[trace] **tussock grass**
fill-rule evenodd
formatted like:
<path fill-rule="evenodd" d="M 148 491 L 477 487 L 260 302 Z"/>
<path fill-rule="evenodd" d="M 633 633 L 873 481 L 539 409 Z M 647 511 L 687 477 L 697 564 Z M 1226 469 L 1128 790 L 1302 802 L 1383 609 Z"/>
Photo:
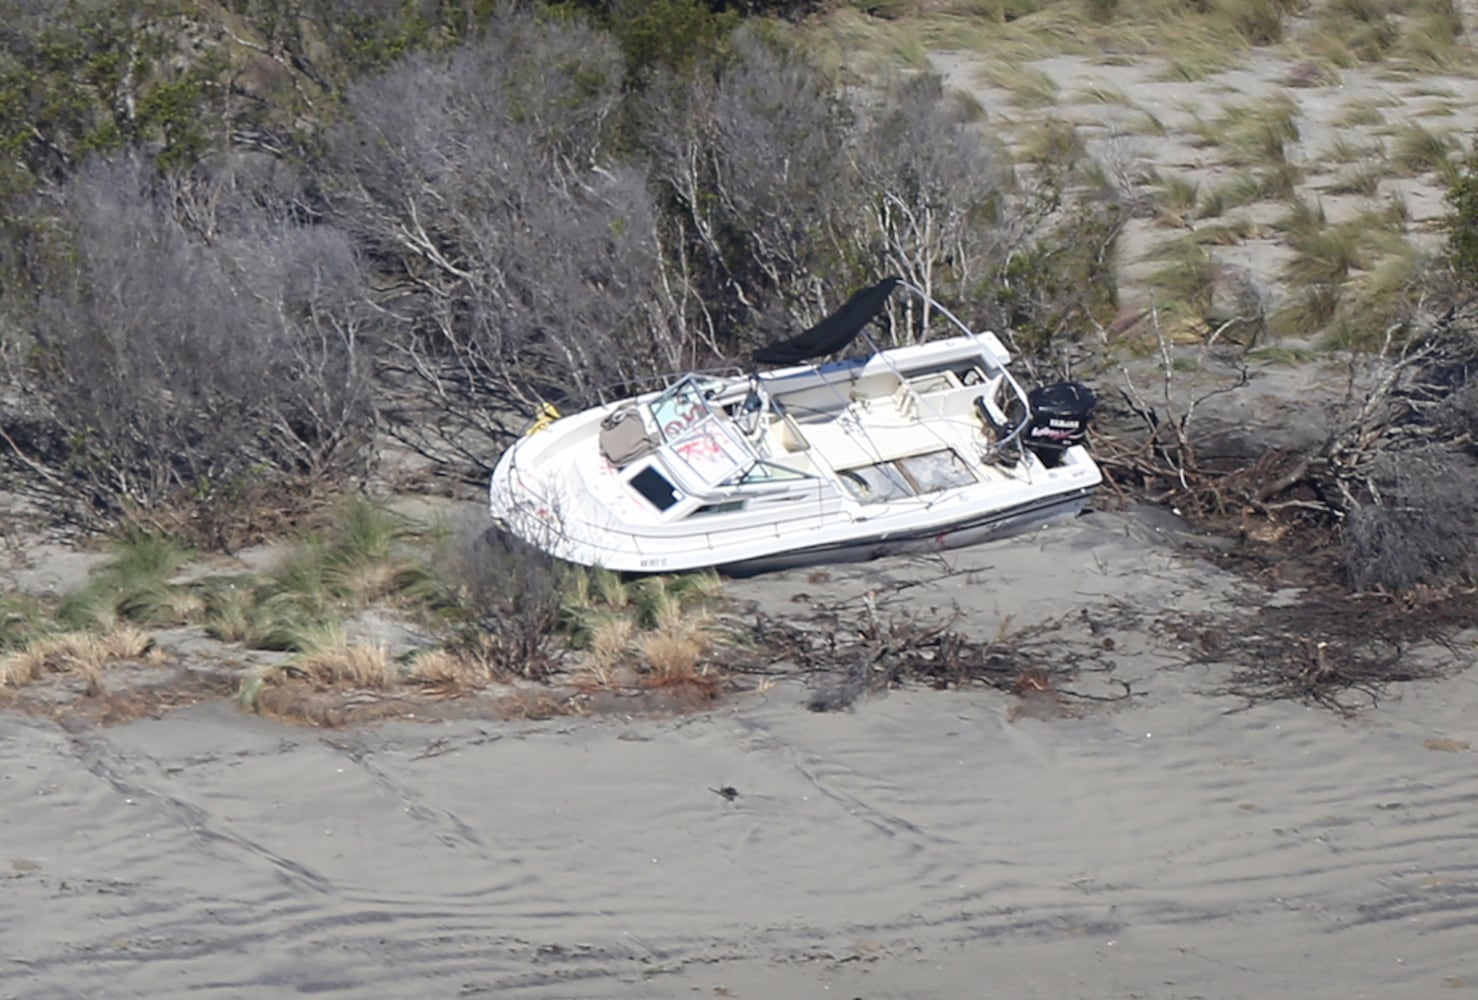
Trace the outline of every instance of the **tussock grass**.
<path fill-rule="evenodd" d="M 1133 100 L 1120 88 L 1111 84 L 1096 82 L 1079 89 L 1072 95 L 1072 99 L 1075 103 L 1114 105 L 1129 107 L 1135 107 Z"/>
<path fill-rule="evenodd" d="M 1148 285 L 1161 293 L 1163 306 L 1173 310 L 1179 308 L 1186 309 L 1200 317 L 1209 310 L 1213 296 L 1214 274 L 1211 257 L 1206 248 L 1194 239 L 1171 240 L 1155 250 L 1154 258 L 1164 262 L 1146 278 Z"/>
<path fill-rule="evenodd" d="M 183 568 L 192 556 L 191 550 L 176 539 L 139 531 L 128 531 L 116 540 L 111 557 L 91 573 L 86 584 L 63 600 L 56 612 L 57 620 L 65 627 L 77 630 L 109 630 L 129 621 L 150 625 L 178 624 L 194 620 L 203 610 L 203 603 L 186 587 L 170 584 L 168 580 Z"/>
<path fill-rule="evenodd" d="M 819 68 L 831 78 L 837 79 L 849 74 L 881 73 L 901 67 L 913 70 L 928 69 L 928 45 L 925 41 L 923 24 L 914 18 L 905 16 L 894 19 L 851 8 L 840 8 L 827 18 L 814 20 L 796 31 L 794 36 L 798 45 Z"/>
<path fill-rule="evenodd" d="M 1199 122 L 1195 131 L 1202 142 L 1222 149 L 1231 165 L 1266 164 L 1284 164 L 1287 160 L 1287 145 L 1299 139 L 1297 103 L 1285 92 L 1254 103 L 1232 105 L 1225 108 L 1213 123 Z"/>
<path fill-rule="evenodd" d="M 22 593 L 0 594 L 0 653 L 23 647 L 55 630 L 49 608 L 39 599 Z"/>
<path fill-rule="evenodd" d="M 1463 62 L 1461 43 L 1464 27 L 1461 9 L 1455 0 L 1421 0 L 1411 4 L 1397 41 L 1396 51 L 1418 68 L 1427 71 L 1445 71 L 1460 67 Z"/>
<path fill-rule="evenodd" d="M 953 8 L 948 2 L 942 10 L 924 19 L 919 26 L 922 39 L 931 48 L 977 50 L 1003 62 L 1020 63 L 1067 53 L 1093 55 L 1100 51 L 1093 37 L 1094 27 L 1080 8 L 1072 3 L 1047 3 L 1022 5 L 1000 17 L 982 16 L 969 3 Z"/>
<path fill-rule="evenodd" d="M 383 643 L 351 642 L 340 625 L 334 623 L 305 630 L 302 639 L 305 651 L 295 658 L 287 669 L 299 671 L 313 683 L 326 686 L 383 689 L 390 687 L 403 676 Z"/>
<path fill-rule="evenodd" d="M 1367 161 L 1378 161 L 1384 157 L 1385 153 L 1384 147 L 1380 142 L 1370 143 L 1354 140 L 1341 134 L 1318 156 L 1322 162 L 1340 164 L 1367 164 Z M 1371 162 L 1367 165 L 1373 168 L 1377 166 L 1377 162 Z"/>
<path fill-rule="evenodd" d="M 1161 179 L 1156 205 L 1158 220 L 1161 224 L 1179 227 L 1188 225 L 1190 220 L 1195 217 L 1200 194 L 1200 185 L 1186 176 L 1172 175 Z"/>
<path fill-rule="evenodd" d="M 1236 245 L 1257 234 L 1258 227 L 1250 220 L 1239 216 L 1227 220 L 1198 226 L 1188 237 L 1203 247 Z"/>
<path fill-rule="evenodd" d="M 1291 193 L 1294 175 L 1286 171 L 1242 171 L 1219 184 L 1208 192 L 1198 208 L 1198 218 L 1215 218 L 1234 208 L 1265 200 L 1282 200 Z"/>
<path fill-rule="evenodd" d="M 1211 12 L 1214 20 L 1222 21 L 1244 41 L 1251 46 L 1266 46 L 1278 44 L 1284 38 L 1286 18 L 1297 10 L 1298 5 L 1290 0 L 1224 0 L 1211 5 Z"/>
<path fill-rule="evenodd" d="M 131 625 L 122 625 L 105 632 L 67 632 L 37 637 L 28 644 L 0 656 L 0 687 L 18 687 L 38 680 L 48 673 L 77 673 L 86 678 L 90 695 L 100 692 L 103 669 L 109 662 L 143 659 L 153 647 L 152 637 Z"/>
<path fill-rule="evenodd" d="M 991 63 L 979 71 L 978 78 L 981 83 L 1006 91 L 1015 106 L 1026 109 L 1041 109 L 1055 106 L 1058 102 L 1060 89 L 1055 79 L 1048 74 L 1032 67 L 1001 63 Z"/>
<path fill-rule="evenodd" d="M 1364 245 L 1358 233 L 1348 226 L 1335 226 L 1301 234 L 1291 240 L 1296 254 L 1285 266 L 1284 275 L 1292 284 L 1305 286 L 1337 285 L 1345 281 L 1351 271 L 1364 268 L 1368 263 Z"/>
<path fill-rule="evenodd" d="M 1050 118 L 1039 122 L 1019 137 L 1018 153 L 1025 162 L 1043 165 L 1063 165 L 1080 163 L 1086 155 L 1086 145 L 1078 129 L 1070 122 Z"/>
<path fill-rule="evenodd" d="M 1165 136 L 1169 134 L 1169 126 L 1160 118 L 1148 110 L 1141 108 L 1136 108 L 1139 124 L 1134 130 L 1137 133 L 1158 136 Z"/>
<path fill-rule="evenodd" d="M 1349 170 L 1343 171 L 1325 188 L 1329 194 L 1351 194 L 1372 197 L 1378 193 L 1380 184 L 1385 177 L 1385 171 L 1377 164 L 1368 162 Z"/>
<path fill-rule="evenodd" d="M 256 580 L 248 574 L 207 578 L 200 583 L 198 592 L 204 603 L 203 622 L 206 633 L 213 638 L 226 642 L 244 642 L 251 632 L 256 601 Z"/>
<path fill-rule="evenodd" d="M 1450 133 L 1433 131 L 1418 123 L 1411 122 L 1398 129 L 1394 137 L 1391 159 L 1396 166 L 1410 174 L 1449 169 L 1453 153 L 1460 148 L 1460 143 Z"/>
<path fill-rule="evenodd" d="M 1289 299 L 1273 316 L 1270 325 L 1276 337 L 1305 337 L 1313 335 L 1323 330 L 1334 320 L 1343 299 L 1343 289 L 1337 285 L 1315 285 L 1297 289 Z"/>
<path fill-rule="evenodd" d="M 1197 38 L 1181 41 L 1173 50 L 1168 66 L 1158 77 L 1163 80 L 1173 82 L 1199 82 L 1233 66 L 1240 59 L 1240 54 L 1233 54 L 1226 46 L 1220 45 L 1210 38 Z"/>
<path fill-rule="evenodd" d="M 1399 106 L 1400 102 L 1395 98 L 1379 98 L 1363 97 L 1348 101 L 1343 107 L 1334 124 L 1344 128 L 1369 128 L 1384 125 L 1387 118 L 1383 109 Z"/>
<path fill-rule="evenodd" d="M 1321 46 L 1336 46 L 1358 61 L 1375 62 L 1382 60 L 1395 46 L 1400 36 L 1400 28 L 1390 11 L 1388 0 L 1326 0 L 1319 12 L 1317 38 Z"/>

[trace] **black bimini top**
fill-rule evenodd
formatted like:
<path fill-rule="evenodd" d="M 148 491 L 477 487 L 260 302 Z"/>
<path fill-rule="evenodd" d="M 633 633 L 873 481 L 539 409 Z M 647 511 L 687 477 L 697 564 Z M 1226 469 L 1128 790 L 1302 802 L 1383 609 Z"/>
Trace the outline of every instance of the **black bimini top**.
<path fill-rule="evenodd" d="M 856 292 L 835 312 L 811 328 L 789 339 L 775 343 L 755 351 L 752 356 L 755 364 L 774 365 L 791 365 L 837 352 L 849 345 L 872 319 L 880 313 L 892 291 L 901 281 L 896 277 L 889 277 L 876 284 Z"/>

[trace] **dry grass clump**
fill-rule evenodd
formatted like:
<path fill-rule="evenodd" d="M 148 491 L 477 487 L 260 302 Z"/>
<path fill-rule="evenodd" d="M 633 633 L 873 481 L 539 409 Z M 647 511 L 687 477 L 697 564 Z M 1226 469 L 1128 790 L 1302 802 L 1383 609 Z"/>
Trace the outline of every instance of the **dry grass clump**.
<path fill-rule="evenodd" d="M 583 688 L 658 687 L 692 684 L 716 691 L 714 672 L 707 661 L 722 638 L 712 613 L 723 595 L 722 582 L 713 572 L 643 578 L 630 583 L 599 569 L 575 571 L 561 616 L 573 647 L 581 652 L 576 683 Z"/>
<path fill-rule="evenodd" d="M 236 698 L 244 708 L 281 719 L 320 725 L 340 725 L 352 720 L 401 714 L 387 705 L 385 698 L 404 676 L 382 643 L 352 643 L 337 625 L 315 629 L 309 649 L 288 663 L 259 668 L 242 676 Z"/>
<path fill-rule="evenodd" d="M 408 681 L 453 692 L 475 690 L 484 688 L 498 679 L 492 667 L 485 659 L 472 655 L 468 651 L 439 648 L 420 651 L 411 659 L 408 669 Z"/>
<path fill-rule="evenodd" d="M 328 686 L 385 689 L 397 682 L 402 675 L 395 665 L 386 646 L 378 642 L 352 642 L 339 625 L 332 625 L 320 629 L 305 639 L 307 650 L 292 661 L 290 668 L 301 673 L 313 683 Z"/>
<path fill-rule="evenodd" d="M 136 661 L 145 657 L 153 647 L 153 640 L 148 634 L 132 626 L 123 625 L 103 633 L 68 632 L 38 637 L 31 642 L 0 657 L 0 687 L 17 687 L 37 681 L 48 674 L 78 674 L 86 678 L 89 695 L 101 692 L 103 671 L 108 662 Z"/>

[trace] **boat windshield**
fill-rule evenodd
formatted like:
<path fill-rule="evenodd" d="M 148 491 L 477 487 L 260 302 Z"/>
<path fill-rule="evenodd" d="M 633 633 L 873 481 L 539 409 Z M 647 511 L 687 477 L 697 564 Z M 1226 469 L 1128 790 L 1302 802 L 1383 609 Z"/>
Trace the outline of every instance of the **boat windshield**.
<path fill-rule="evenodd" d="M 683 436 L 685 432 L 707 417 L 714 415 L 704 395 L 703 388 L 692 375 L 684 377 L 663 391 L 650 405 L 651 413 L 666 442 L 670 443 Z"/>
<path fill-rule="evenodd" d="M 753 463 L 756 457 L 748 443 L 735 433 L 727 422 L 711 415 L 702 419 L 663 446 L 662 450 L 669 458 L 668 464 L 688 486 L 690 491 L 707 491 L 725 482 Z"/>

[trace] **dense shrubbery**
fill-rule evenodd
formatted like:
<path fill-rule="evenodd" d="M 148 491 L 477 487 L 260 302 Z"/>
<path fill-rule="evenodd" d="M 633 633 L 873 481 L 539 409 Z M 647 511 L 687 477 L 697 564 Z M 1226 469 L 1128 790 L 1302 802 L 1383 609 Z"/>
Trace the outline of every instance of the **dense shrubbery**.
<path fill-rule="evenodd" d="M 744 13 L 791 11 L 791 5 L 660 0 L 577 2 L 542 9 L 436 0 L 233 0 L 229 17 L 193 1 L 79 0 L 65 8 L 23 3 L 4 29 L 0 66 L 0 193 L 7 209 L 0 252 L 0 357 L 9 390 L 0 401 L 0 451 L 16 485 L 49 509 L 91 526 L 169 510 L 219 511 L 307 482 L 342 485 L 370 468 L 376 435 L 389 432 L 425 455 L 476 474 L 540 400 L 575 407 L 655 373 L 743 357 L 757 342 L 815 320 L 857 287 L 894 272 L 958 305 L 966 322 L 1008 330 L 1028 363 L 1055 360 L 1087 331 L 1107 328 L 1116 308 L 1115 244 L 1129 213 L 1113 164 L 1093 162 L 1072 126 L 1048 122 L 1020 164 L 983 137 L 978 108 L 951 97 L 929 73 L 878 79 L 851 93 Z M 1409 475 L 1390 479 L 1372 451 L 1334 517 L 1347 516 L 1351 575 L 1361 585 L 1399 586 L 1469 564 L 1394 549 L 1425 524 L 1403 519 L 1408 508 L 1449 509 Z M 1387 334 L 1417 344 L 1449 303 L 1448 326 L 1478 278 L 1478 189 L 1472 164 L 1453 175 L 1449 259 L 1458 282 L 1440 292 L 1403 272 L 1388 310 L 1328 302 L 1330 317 L 1359 313 L 1346 342 Z M 1310 292 L 1343 288 L 1365 244 L 1321 219 L 1291 236 Z M 1295 3 L 1166 3 L 1164 12 L 1229 25 L 1252 45 L 1276 41 Z M 1282 104 L 1248 109 L 1255 135 L 1285 136 L 1293 113 Z M 1087 3 L 1088 14 L 1108 23 L 1150 15 L 1116 3 Z M 1207 134 L 1234 147 L 1247 129 L 1230 116 Z M 1380 17 L 1343 44 L 1384 44 Z M 995 4 L 988 10 L 1005 22 L 1046 4 Z M 1203 299 L 1218 295 L 1209 266 L 1194 272 Z M 1255 178 L 1262 197 L 1283 159 L 1279 140 L 1266 177 Z M 1368 242 L 1380 228 L 1364 217 L 1349 228 Z M 895 316 L 893 337 L 911 337 L 910 317 Z"/>
<path fill-rule="evenodd" d="M 10 394 L 0 411 L 16 489 L 37 499 L 59 516 L 84 524 L 106 523 L 126 514 L 152 515 L 164 507 L 219 504 L 262 486 L 309 479 L 340 480 L 366 469 L 374 420 L 369 391 L 369 358 L 358 333 L 368 309 L 356 252 L 343 237 L 327 226 L 302 227 L 253 207 L 235 219 L 225 209 L 234 196 L 222 190 L 192 195 L 133 161 L 90 162 L 71 176 L 11 261 L 15 277 L 32 291 L 25 296 L 13 287 L 4 304 L 5 350 L 0 359 Z M 216 199 L 214 206 L 197 203 L 194 221 L 210 226 L 210 239 L 182 218 L 182 201 Z"/>
<path fill-rule="evenodd" d="M 540 399 L 575 406 L 648 375 L 741 355 L 758 340 L 816 319 L 855 288 L 891 271 L 977 309 L 976 321 L 1012 318 L 1060 327 L 1083 276 L 1037 250 L 1031 281 L 997 295 L 1009 258 L 1052 238 L 1059 221 L 1081 217 L 1058 184 L 1050 199 L 1012 195 L 1011 165 L 931 77 L 882 84 L 865 100 L 848 100 L 810 63 L 711 7 L 675 0 L 594 12 L 609 31 L 569 10 L 543 15 L 488 4 L 392 3 L 348 9 L 338 0 L 242 0 L 226 22 L 183 0 L 163 11 L 120 0 L 91 0 L 54 19 L 34 10 L 11 25 L 5 60 L 4 137 L 21 171 L 9 175 L 11 246 L 3 258 L 5 365 L 14 393 L 4 404 L 5 457 L 35 498 L 87 524 L 191 502 L 203 509 L 297 480 L 339 481 L 366 468 L 375 431 L 387 430 L 427 455 L 468 469 L 490 464 L 507 434 Z M 62 71 L 80 67 L 85 84 L 68 92 Z"/>

